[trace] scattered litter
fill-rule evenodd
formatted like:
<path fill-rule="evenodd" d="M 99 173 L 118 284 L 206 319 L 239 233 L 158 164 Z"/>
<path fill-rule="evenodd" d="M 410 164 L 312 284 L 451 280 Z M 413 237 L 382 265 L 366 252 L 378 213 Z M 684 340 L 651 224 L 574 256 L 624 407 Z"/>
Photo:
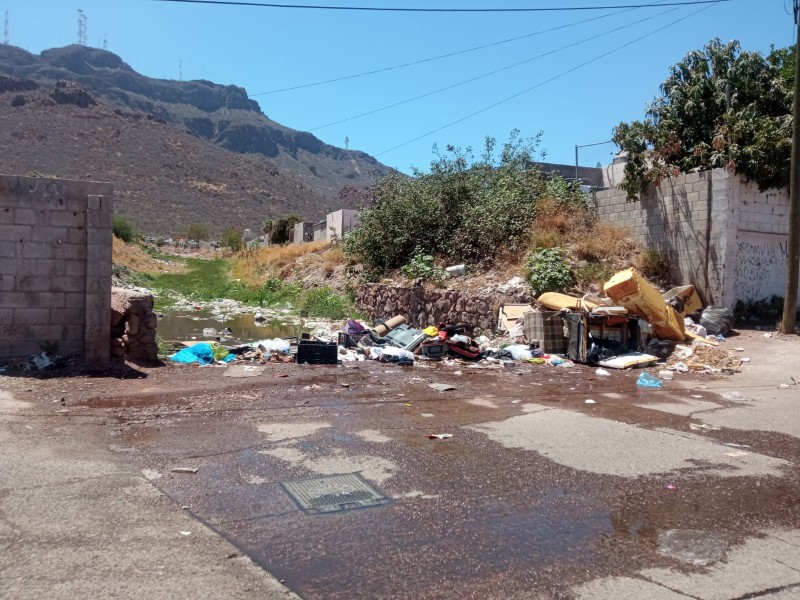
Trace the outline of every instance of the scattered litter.
<path fill-rule="evenodd" d="M 313 385 L 308 385 L 303 387 L 303 391 L 308 391 L 322 389 L 322 387 L 316 384 L 311 384 Z"/>
<path fill-rule="evenodd" d="M 663 387 L 663 382 L 659 379 L 645 372 L 642 372 L 637 380 L 637 386 L 647 388 L 659 389 Z"/>
<path fill-rule="evenodd" d="M 744 352 L 745 350 L 745 349 L 741 347 L 736 347 L 738 348 L 732 348 L 731 351 L 740 352 Z"/>
<path fill-rule="evenodd" d="M 706 328 L 709 335 L 716 336 L 720 334 L 727 335 L 733 326 L 734 322 L 734 316 L 732 311 L 728 308 L 709 306 L 703 312 L 699 324 Z"/>
<path fill-rule="evenodd" d="M 743 401 L 748 400 L 740 392 L 735 391 L 731 392 L 727 392 L 722 394 L 722 398 L 729 401 Z"/>
<path fill-rule="evenodd" d="M 440 392 L 448 391 L 452 391 L 457 389 L 456 387 L 449 384 L 439 383 L 432 383 L 427 386 Z"/>
<path fill-rule="evenodd" d="M 689 371 L 689 367 L 683 362 L 679 362 L 669 366 L 668 369 L 672 370 L 673 371 L 684 373 Z"/>
<path fill-rule="evenodd" d="M 752 446 L 748 445 L 732 443 L 724 443 L 723 445 L 731 447 L 740 448 L 749 448 Z"/>
<path fill-rule="evenodd" d="M 340 387 L 345 388 L 349 388 L 350 386 L 350 384 L 346 383 L 340 383 Z"/>
<path fill-rule="evenodd" d="M 178 473 L 195 474 L 199 471 L 198 470 L 197 468 L 193 468 L 179 467 L 180 468 L 175 468 L 171 469 L 172 474 L 173 473 Z"/>
<path fill-rule="evenodd" d="M 768 338 L 774 337 L 772 336 L 775 335 L 771 332 L 768 332 L 763 335 L 763 337 Z"/>
<path fill-rule="evenodd" d="M 179 531 L 180 535 L 187 536 L 191 535 L 191 532 L 189 531 Z"/>
<path fill-rule="evenodd" d="M 408 402 L 404 403 L 404 406 L 409 407 L 413 406 L 412 405 L 411 403 L 406 403 Z"/>
<path fill-rule="evenodd" d="M 667 489 L 674 490 L 678 488 L 673 484 L 667 484 L 666 487 Z"/>
<path fill-rule="evenodd" d="M 701 395 L 691 395 L 691 398 L 697 399 L 701 399 L 704 397 Z"/>
<path fill-rule="evenodd" d="M 606 370 L 602 368 L 597 368 L 595 371 L 595 375 L 603 377 L 609 377 L 610 373 Z"/>
<path fill-rule="evenodd" d="M 521 403 L 521 400 L 512 400 L 511 403 L 513 404 L 517 404 Z"/>
<path fill-rule="evenodd" d="M 37 369 L 38 370 L 42 370 L 53 364 L 46 352 L 42 352 L 42 353 L 38 355 L 31 358 L 30 360 Z"/>
<path fill-rule="evenodd" d="M 697 430 L 712 431 L 717 431 L 721 428 L 711 426 L 707 424 L 700 424 L 690 423 L 689 427 L 692 430 L 699 431 Z"/>
<path fill-rule="evenodd" d="M 659 360 L 657 356 L 638 352 L 634 352 L 614 357 L 607 360 L 600 361 L 598 364 L 603 367 L 618 369 L 625 369 L 636 366 L 641 366 L 656 362 Z"/>
<path fill-rule="evenodd" d="M 744 357 L 740 360 L 744 363 L 746 363 L 750 362 L 751 359 L 748 357 Z"/>
<path fill-rule="evenodd" d="M 453 435 L 448 433 L 444 433 L 440 434 L 430 434 L 427 439 L 435 439 L 442 440 L 449 439 L 453 437 Z"/>
<path fill-rule="evenodd" d="M 423 417 L 430 418 L 434 416 L 432 413 L 422 413 L 421 416 Z"/>
<path fill-rule="evenodd" d="M 658 372 L 658 377 L 664 380 L 672 380 L 674 376 L 674 373 L 670 370 L 662 370 Z"/>
<path fill-rule="evenodd" d="M 279 373 L 274 375 L 274 377 L 284 378 L 289 376 L 288 375 L 288 374 L 284 373 Z"/>
<path fill-rule="evenodd" d="M 592 399 L 587 399 L 586 401 L 585 399 L 585 404 L 596 404 L 596 401 Z"/>
<path fill-rule="evenodd" d="M 788 384 L 779 384 L 778 387 L 778 389 L 789 389 L 791 386 Z"/>
<path fill-rule="evenodd" d="M 741 457 L 749 455 L 751 453 L 744 451 L 740 450 L 738 451 L 728 452 L 724 454 L 727 456 L 736 458 L 737 457 Z"/>

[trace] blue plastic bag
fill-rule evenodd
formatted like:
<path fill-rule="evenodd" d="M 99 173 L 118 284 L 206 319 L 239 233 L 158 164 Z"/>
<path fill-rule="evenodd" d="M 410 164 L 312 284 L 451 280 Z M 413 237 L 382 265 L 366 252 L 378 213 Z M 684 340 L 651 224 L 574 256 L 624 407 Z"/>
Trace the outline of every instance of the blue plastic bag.
<path fill-rule="evenodd" d="M 645 388 L 660 389 L 663 385 L 663 381 L 645 372 L 642 372 L 639 377 L 637 381 L 637 386 Z"/>
<path fill-rule="evenodd" d="M 174 362 L 187 364 L 191 364 L 196 362 L 204 365 L 214 363 L 214 351 L 211 344 L 201 343 L 181 350 L 168 358 Z"/>

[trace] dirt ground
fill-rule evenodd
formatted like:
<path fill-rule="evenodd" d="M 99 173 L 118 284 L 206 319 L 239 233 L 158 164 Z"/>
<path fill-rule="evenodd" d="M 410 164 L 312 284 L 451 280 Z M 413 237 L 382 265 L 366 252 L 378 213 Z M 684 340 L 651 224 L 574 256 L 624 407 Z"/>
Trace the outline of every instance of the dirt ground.
<path fill-rule="evenodd" d="M 616 371 L 604 378 L 585 365 L 566 368 L 531 365 L 499 370 L 425 363 L 406 368 L 372 362 L 339 366 L 269 365 L 253 378 L 224 377 L 225 368 L 166 365 L 154 368 L 129 367 L 112 375 L 63 377 L 4 377 L 0 445 L 14 468 L 0 477 L 0 538 L 9 550 L 0 561 L 0 588 L 13 589 L 10 598 L 32 598 L 45 587 L 56 597 L 88 592 L 96 597 L 133 597 L 136 588 L 188 599 L 230 581 L 247 582 L 220 597 L 386 598 L 751 598 L 793 593 L 800 580 L 800 468 L 800 421 L 797 353 L 800 339 L 749 331 L 730 338 L 723 347 L 742 347 L 750 361 L 735 375 L 679 375 L 658 392 L 636 388 L 637 371 Z M 160 522 L 171 531 L 168 545 L 150 544 L 150 556 L 127 551 L 112 538 L 85 536 L 75 506 L 102 514 L 109 478 L 99 466 L 63 481 L 53 473 L 87 457 L 119 470 L 163 501 L 147 518 L 160 532 L 141 532 L 142 541 L 161 536 Z M 286 486 L 311 478 L 356 473 L 383 497 L 374 506 L 322 514 L 301 507 Z M 114 556 L 125 569 L 91 573 L 87 565 L 55 566 L 46 552 L 50 514 L 37 513 L 54 495 L 71 507 L 58 525 L 71 553 Z M 179 552 L 187 573 L 213 572 L 215 577 L 190 578 L 158 586 L 146 566 L 162 551 L 168 564 Z M 154 500 L 131 500 L 129 488 L 121 493 L 131 520 Z M 44 451 L 49 466 L 43 473 L 24 469 L 25 460 L 38 461 Z M 89 486 L 84 492 L 63 500 L 65 485 Z M 456 390 L 436 392 L 430 383 L 450 383 Z M 128 578 L 129 588 L 117 589 L 114 582 Z M 42 497 L 24 492 L 33 486 L 44 491 Z M 429 439 L 430 434 L 445 434 L 451 439 Z"/>

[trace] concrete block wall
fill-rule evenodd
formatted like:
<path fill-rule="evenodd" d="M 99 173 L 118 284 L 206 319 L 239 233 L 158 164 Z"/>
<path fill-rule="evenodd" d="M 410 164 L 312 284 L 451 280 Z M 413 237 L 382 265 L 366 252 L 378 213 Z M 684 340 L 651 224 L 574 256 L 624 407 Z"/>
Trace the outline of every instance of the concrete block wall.
<path fill-rule="evenodd" d="M 109 364 L 112 232 L 111 228 L 113 187 L 109 184 L 0 175 L 0 360 L 27 357 L 52 347 L 59 355 L 80 355 L 86 366 L 102 368 Z"/>
<path fill-rule="evenodd" d="M 699 173 L 686 174 L 666 180 L 659 187 L 653 187 L 637 202 L 627 202 L 624 191 L 616 189 L 597 192 L 594 196 L 599 218 L 603 221 L 626 227 L 645 247 L 661 251 L 669 257 L 673 279 L 678 283 L 695 285 L 705 303 L 733 307 L 738 300 L 767 299 L 774 295 L 783 296 L 785 292 L 789 201 L 788 190 L 760 191 L 756 185 L 724 169 L 716 169 Z"/>
<path fill-rule="evenodd" d="M 672 276 L 676 282 L 695 285 L 706 302 L 714 302 L 722 293 L 721 275 L 707 259 L 715 250 L 715 241 L 709 216 L 713 210 L 725 210 L 727 194 L 727 178 L 718 176 L 715 170 L 699 173 L 687 174 L 667 180 L 657 187 L 653 186 L 636 202 L 628 202 L 624 191 L 619 189 L 605 190 L 594 194 L 599 220 L 627 228 L 634 238 L 650 249 L 658 250 L 668 257 L 671 266 Z"/>

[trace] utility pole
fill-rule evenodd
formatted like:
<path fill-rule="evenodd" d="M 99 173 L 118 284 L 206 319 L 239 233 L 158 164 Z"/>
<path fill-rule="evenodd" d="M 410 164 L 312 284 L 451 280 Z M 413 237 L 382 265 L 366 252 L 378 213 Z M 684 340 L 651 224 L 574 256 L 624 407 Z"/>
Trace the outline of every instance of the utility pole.
<path fill-rule="evenodd" d="M 179 72 L 178 81 L 182 81 L 183 79 L 182 60 L 180 60 L 179 63 Z"/>
<path fill-rule="evenodd" d="M 783 315 L 781 326 L 782 333 L 791 334 L 795 332 L 798 289 L 800 274 L 800 52 L 797 47 L 800 43 L 800 0 L 794 0 L 794 20 L 798 35 L 798 43 L 795 47 L 795 69 L 793 115 L 793 132 L 791 162 L 790 191 L 789 230 L 787 253 L 787 277 Z"/>
<path fill-rule="evenodd" d="M 10 44 L 9 29 L 9 11 L 6 9 L 4 19 L 4 27 L 3 44 L 8 45 Z"/>

